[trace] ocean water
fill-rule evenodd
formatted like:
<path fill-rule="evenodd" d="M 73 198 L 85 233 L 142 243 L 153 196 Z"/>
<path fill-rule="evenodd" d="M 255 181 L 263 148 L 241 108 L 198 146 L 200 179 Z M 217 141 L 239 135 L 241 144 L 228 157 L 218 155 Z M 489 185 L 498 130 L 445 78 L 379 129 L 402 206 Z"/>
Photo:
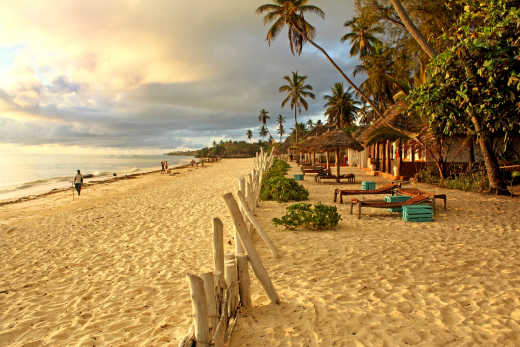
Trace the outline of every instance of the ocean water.
<path fill-rule="evenodd" d="M 43 154 L 27 154 L 1 153 L 0 158 L 0 201 L 9 200 L 31 195 L 43 194 L 54 189 L 59 189 L 71 187 L 71 183 L 77 169 L 80 169 L 83 175 L 89 174 L 95 176 L 85 180 L 89 182 L 112 179 L 115 172 L 117 176 L 128 174 L 161 170 L 160 160 L 167 160 L 170 168 L 187 163 L 193 159 L 192 157 L 182 156 L 152 155 L 103 155 Z"/>

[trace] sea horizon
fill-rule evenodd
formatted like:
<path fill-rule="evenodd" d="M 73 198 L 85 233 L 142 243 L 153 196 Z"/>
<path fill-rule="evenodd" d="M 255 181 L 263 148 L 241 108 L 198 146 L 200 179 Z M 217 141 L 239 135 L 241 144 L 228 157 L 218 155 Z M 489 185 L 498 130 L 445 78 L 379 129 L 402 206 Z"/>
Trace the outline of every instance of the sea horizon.
<path fill-rule="evenodd" d="M 78 169 L 87 177 L 86 182 L 95 182 L 108 180 L 116 176 L 121 176 L 138 173 L 143 173 L 161 169 L 161 161 L 168 161 L 170 168 L 185 164 L 192 160 L 193 156 L 175 156 L 164 154 L 85 154 L 76 155 L 69 153 L 63 154 L 35 153 L 20 155 L 12 153 L 4 153 L 2 162 L 0 166 L 0 201 L 7 201 L 33 195 L 40 195 L 56 189 L 68 188 L 72 184 L 72 180 Z"/>

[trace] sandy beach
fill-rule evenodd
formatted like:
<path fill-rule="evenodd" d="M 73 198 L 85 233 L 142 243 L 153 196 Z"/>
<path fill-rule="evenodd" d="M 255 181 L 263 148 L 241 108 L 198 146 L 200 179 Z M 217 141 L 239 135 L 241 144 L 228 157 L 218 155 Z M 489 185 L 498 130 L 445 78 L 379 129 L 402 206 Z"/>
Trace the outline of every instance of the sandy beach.
<path fill-rule="evenodd" d="M 516 199 L 441 189 L 419 184 L 423 190 L 448 193 L 448 211 L 440 210 L 434 223 L 405 223 L 395 214 L 382 210 L 364 209 L 362 219 L 349 215 L 349 204 L 337 205 L 343 218 L 336 230 L 324 232 L 284 231 L 273 227 L 271 218 L 282 215 L 289 204 L 262 201 L 255 214 L 281 252 L 280 259 L 274 259 L 261 240 L 255 244 L 282 300 L 282 305 L 272 305 L 251 271 L 254 311 L 240 317 L 230 346 L 520 346 L 520 201 Z M 57 193 L 39 199 L 0 207 L 0 316 L 0 346 L 65 346 L 76 345 L 151 346 L 176 345 L 191 323 L 191 303 L 185 277 L 187 272 L 201 273 L 212 270 L 211 246 L 212 218 L 218 216 L 224 221 L 226 251 L 232 252 L 232 222 L 221 196 L 236 191 L 238 178 L 248 173 L 253 165 L 253 159 L 234 159 L 210 164 L 205 168 L 178 170 L 178 175 L 149 174 L 132 179 L 88 187 L 74 202 L 70 192 Z M 335 184 L 316 184 L 309 176 L 303 183 L 310 192 L 311 201 L 331 204 Z M 343 172 L 355 172 L 358 183 L 340 185 L 346 188 L 357 188 L 362 180 L 384 181 L 354 168 L 348 168 Z M 293 167 L 290 174 L 299 172 Z"/>
<path fill-rule="evenodd" d="M 242 317 L 234 334 L 231 346 L 428 346 L 520 346 L 520 200 L 516 199 L 441 189 L 426 185 L 410 185 L 427 191 L 448 194 L 448 211 L 440 210 L 434 223 L 406 223 L 396 214 L 380 209 L 364 209 L 360 220 L 350 214 L 350 204 L 337 205 L 343 219 L 336 230 L 327 232 L 277 231 L 270 221 L 273 217 L 282 215 L 289 204 L 263 202 L 257 212 L 260 221 L 282 253 L 282 257 L 275 261 L 264 249 L 263 258 L 282 300 L 281 306 L 271 305 L 258 284 L 253 285 L 253 299 L 258 307 L 247 317 Z M 310 176 L 303 183 L 309 191 L 311 201 L 331 204 L 335 184 L 316 184 Z M 360 169 L 348 168 L 342 171 L 356 173 L 357 183 L 340 185 L 346 189 L 359 189 L 361 180 L 377 181 L 378 186 L 384 182 L 383 178 L 368 176 Z M 289 174 L 299 173 L 293 166 Z"/>
<path fill-rule="evenodd" d="M 87 187 L 79 200 L 72 201 L 71 191 L 53 194 L 34 200 L 0 207 L 0 317 L 0 346 L 66 346 L 77 345 L 150 346 L 177 345 L 179 336 L 185 334 L 191 322 L 191 303 L 185 276 L 188 271 L 199 273 L 212 269 L 211 245 L 212 231 L 212 218 L 219 216 L 224 222 L 225 241 L 231 240 L 231 220 L 221 195 L 236 190 L 238 177 L 248 173 L 253 165 L 253 159 L 237 159 L 208 164 L 205 168 L 174 170 L 180 173 L 174 176 L 155 174 L 144 175 L 136 178 Z"/>

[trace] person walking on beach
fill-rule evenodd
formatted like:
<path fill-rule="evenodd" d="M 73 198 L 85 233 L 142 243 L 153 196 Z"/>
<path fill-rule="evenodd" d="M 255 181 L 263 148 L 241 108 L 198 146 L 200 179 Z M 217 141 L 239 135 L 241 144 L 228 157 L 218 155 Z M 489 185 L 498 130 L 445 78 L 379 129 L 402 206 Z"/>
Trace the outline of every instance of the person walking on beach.
<path fill-rule="evenodd" d="M 164 170 L 165 168 L 165 173 L 168 173 L 168 161 L 165 161 Z"/>
<path fill-rule="evenodd" d="M 77 174 L 75 175 L 73 183 L 74 183 L 74 186 L 78 194 L 79 197 L 83 183 L 83 177 L 80 171 L 81 170 L 77 170 Z"/>
<path fill-rule="evenodd" d="M 163 161 L 161 161 L 161 165 L 162 169 L 161 167 L 161 173 L 164 173 L 165 166 L 165 162 Z"/>

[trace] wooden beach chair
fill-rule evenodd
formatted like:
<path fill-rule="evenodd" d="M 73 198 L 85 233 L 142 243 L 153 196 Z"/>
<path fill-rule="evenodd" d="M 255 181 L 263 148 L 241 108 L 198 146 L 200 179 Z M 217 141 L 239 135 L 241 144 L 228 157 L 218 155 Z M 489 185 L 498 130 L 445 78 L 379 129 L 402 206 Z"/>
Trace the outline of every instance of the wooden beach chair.
<path fill-rule="evenodd" d="M 336 188 L 334 192 L 334 202 L 338 201 L 337 200 L 337 196 L 339 195 L 340 203 L 343 203 L 343 195 L 362 195 L 389 194 L 393 194 L 396 189 L 400 187 L 398 184 L 388 184 L 373 190 L 348 190 Z"/>
<path fill-rule="evenodd" d="M 313 167 L 301 167 L 301 170 L 304 175 L 307 174 L 313 174 L 311 173 L 320 174 L 324 174 L 326 173 L 326 169 L 323 167 L 319 166 L 315 166 Z"/>
<path fill-rule="evenodd" d="M 399 187 L 396 192 L 402 195 L 406 195 L 414 197 L 414 196 L 427 195 L 431 196 L 433 200 L 438 199 L 443 200 L 444 204 L 444 210 L 447 210 L 447 198 L 446 194 L 434 194 L 422 191 L 418 189 L 414 188 L 405 188 Z"/>
<path fill-rule="evenodd" d="M 326 174 L 317 174 L 315 177 L 315 182 L 320 183 L 321 183 L 321 180 L 328 179 L 333 179 L 337 181 L 339 183 L 341 183 L 341 180 L 345 180 L 349 183 L 355 183 L 355 175 L 353 174 L 348 174 L 340 175 L 339 177 L 335 175 L 329 175 L 325 173 Z"/>
<path fill-rule="evenodd" d="M 362 218 L 361 217 L 361 211 L 362 207 L 380 208 L 391 209 L 401 208 L 404 206 L 414 205 L 421 204 L 431 204 L 435 211 L 434 200 L 431 195 L 418 195 L 414 196 L 408 200 L 400 202 L 387 202 L 379 200 L 368 200 L 364 201 L 357 199 L 352 199 L 351 204 L 350 213 L 353 214 L 354 205 L 358 205 L 358 219 Z"/>

